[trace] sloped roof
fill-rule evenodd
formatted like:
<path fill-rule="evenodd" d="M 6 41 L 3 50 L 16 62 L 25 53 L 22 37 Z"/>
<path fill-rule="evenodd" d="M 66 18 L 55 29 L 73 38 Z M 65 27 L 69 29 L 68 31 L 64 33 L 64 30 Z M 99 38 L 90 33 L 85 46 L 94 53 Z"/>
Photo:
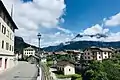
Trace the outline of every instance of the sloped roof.
<path fill-rule="evenodd" d="M 61 52 L 55 52 L 55 54 L 60 54 L 62 55 L 69 54 L 63 51 L 59 51 Z"/>
<path fill-rule="evenodd" d="M 24 49 L 24 50 L 28 49 L 27 50 L 29 49 L 30 50 L 35 48 L 32 48 L 31 46 Z"/>
<path fill-rule="evenodd" d="M 7 10 L 1 0 L 0 1 L 0 7 L 4 12 L 6 15 L 8 19 L 11 23 L 13 25 L 14 29 L 18 29 L 18 28 L 9 14 Z"/>
<path fill-rule="evenodd" d="M 58 61 L 57 64 L 57 66 L 64 66 L 62 67 L 69 65 L 73 65 L 73 64 L 67 61 Z"/>
<path fill-rule="evenodd" d="M 100 50 L 105 51 L 113 51 L 111 49 L 107 48 L 99 48 Z"/>

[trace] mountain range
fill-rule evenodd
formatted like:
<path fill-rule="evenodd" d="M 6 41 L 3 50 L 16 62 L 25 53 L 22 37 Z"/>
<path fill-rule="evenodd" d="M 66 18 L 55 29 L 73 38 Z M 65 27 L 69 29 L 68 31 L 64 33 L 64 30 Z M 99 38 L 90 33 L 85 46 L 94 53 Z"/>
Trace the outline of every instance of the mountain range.
<path fill-rule="evenodd" d="M 45 51 L 49 51 L 49 52 L 53 51 L 57 51 L 70 50 L 78 50 L 79 49 L 84 50 L 84 49 L 92 46 L 101 47 L 107 47 L 120 48 L 120 41 L 114 42 L 107 42 L 93 41 L 69 41 L 71 42 L 61 43 L 59 45 L 53 46 L 44 47 L 43 50 Z M 22 37 L 20 37 L 16 36 L 15 39 L 15 51 L 19 51 L 22 52 L 24 48 L 31 46 L 32 47 L 36 49 L 38 49 L 38 47 L 31 45 L 25 42 L 24 41 Z"/>

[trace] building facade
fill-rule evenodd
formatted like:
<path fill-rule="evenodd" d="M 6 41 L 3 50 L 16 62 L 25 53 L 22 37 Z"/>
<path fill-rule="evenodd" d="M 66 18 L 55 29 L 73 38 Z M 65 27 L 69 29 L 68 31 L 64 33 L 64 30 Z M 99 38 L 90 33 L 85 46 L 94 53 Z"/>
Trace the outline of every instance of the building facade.
<path fill-rule="evenodd" d="M 112 57 L 112 53 L 113 53 L 111 49 L 107 48 L 103 48 L 91 47 L 92 48 L 85 49 L 83 56 L 83 59 L 88 61 L 91 60 L 97 60 L 101 61 L 105 59 L 111 58 Z"/>
<path fill-rule="evenodd" d="M 9 14 L 1 0 L 0 1 L 0 72 L 1 72 L 9 68 L 13 68 L 11 67 L 15 66 L 16 62 L 14 52 L 14 33 L 16 28 L 17 30 L 17 27 Z"/>
<path fill-rule="evenodd" d="M 28 57 L 32 55 L 33 57 L 35 54 L 35 49 L 30 46 L 30 47 L 25 48 L 23 51 L 23 55 Z"/>
<path fill-rule="evenodd" d="M 57 62 L 57 70 L 63 72 L 64 75 L 70 75 L 75 74 L 75 67 L 72 63 L 65 61 L 59 61 L 61 62 Z"/>

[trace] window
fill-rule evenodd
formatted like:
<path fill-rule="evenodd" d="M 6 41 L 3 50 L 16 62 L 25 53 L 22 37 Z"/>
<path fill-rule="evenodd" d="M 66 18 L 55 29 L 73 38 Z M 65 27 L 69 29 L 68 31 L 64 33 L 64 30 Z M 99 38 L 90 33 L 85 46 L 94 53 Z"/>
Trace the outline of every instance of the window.
<path fill-rule="evenodd" d="M 10 46 L 10 52 L 11 50 L 11 44 Z"/>
<path fill-rule="evenodd" d="M 69 71 L 71 71 L 70 68 Z"/>
<path fill-rule="evenodd" d="M 14 47 L 12 45 L 12 51 L 14 51 Z"/>
<path fill-rule="evenodd" d="M 9 30 L 7 30 L 7 37 L 9 37 Z"/>
<path fill-rule="evenodd" d="M 87 54 L 90 55 L 90 53 Z"/>
<path fill-rule="evenodd" d="M 104 57 L 107 58 L 107 56 Z"/>
<path fill-rule="evenodd" d="M 0 32 L 1 30 L 1 22 L 0 24 Z"/>
<path fill-rule="evenodd" d="M 0 67 L 2 67 L 2 58 L 0 58 Z"/>
<path fill-rule="evenodd" d="M 85 58 L 86 60 L 86 55 Z"/>
<path fill-rule="evenodd" d="M 10 49 L 9 48 L 9 43 L 6 43 L 6 50 Z"/>
<path fill-rule="evenodd" d="M 90 57 L 87 58 L 90 59 Z"/>
<path fill-rule="evenodd" d="M 4 26 L 2 24 L 2 33 L 4 33 Z"/>
<path fill-rule="evenodd" d="M 91 54 L 96 55 L 94 53 Z"/>
<path fill-rule="evenodd" d="M 2 41 L 2 50 L 4 47 L 4 41 Z"/>
<path fill-rule="evenodd" d="M 5 34 L 6 34 L 6 26 L 5 28 L 2 24 L 2 33 Z"/>
<path fill-rule="evenodd" d="M 12 39 L 12 33 L 10 33 L 10 39 Z"/>
<path fill-rule="evenodd" d="M 98 57 L 101 58 L 101 56 Z"/>
<path fill-rule="evenodd" d="M 107 52 L 103 53 L 106 55 Z"/>

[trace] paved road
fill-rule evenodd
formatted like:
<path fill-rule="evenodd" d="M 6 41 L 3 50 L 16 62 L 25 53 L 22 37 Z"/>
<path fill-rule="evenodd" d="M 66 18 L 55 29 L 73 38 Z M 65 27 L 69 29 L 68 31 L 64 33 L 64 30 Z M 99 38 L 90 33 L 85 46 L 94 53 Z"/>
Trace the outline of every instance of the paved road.
<path fill-rule="evenodd" d="M 30 64 L 26 62 L 19 62 L 18 65 L 10 70 L 7 71 L 1 74 L 0 75 L 0 80 L 36 80 L 37 74 L 38 70 L 37 72 L 37 68 L 34 64 Z"/>

